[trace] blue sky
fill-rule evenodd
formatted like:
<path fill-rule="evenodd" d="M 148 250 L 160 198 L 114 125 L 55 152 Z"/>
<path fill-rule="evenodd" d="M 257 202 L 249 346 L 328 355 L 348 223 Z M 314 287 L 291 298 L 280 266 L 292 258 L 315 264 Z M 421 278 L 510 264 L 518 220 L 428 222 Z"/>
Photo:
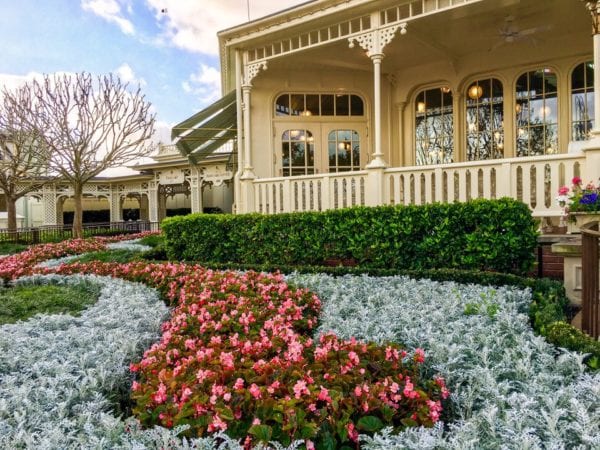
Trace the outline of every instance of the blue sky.
<path fill-rule="evenodd" d="M 247 21 L 249 1 L 251 20 L 302 2 L 304 0 L 0 0 L 0 86 L 11 88 L 39 74 L 59 72 L 90 72 L 94 74 L 117 73 L 123 81 L 140 84 L 145 95 L 155 108 L 159 127 L 157 139 L 168 142 L 169 127 L 185 119 L 220 96 L 219 64 L 216 34 L 219 30 Z"/>

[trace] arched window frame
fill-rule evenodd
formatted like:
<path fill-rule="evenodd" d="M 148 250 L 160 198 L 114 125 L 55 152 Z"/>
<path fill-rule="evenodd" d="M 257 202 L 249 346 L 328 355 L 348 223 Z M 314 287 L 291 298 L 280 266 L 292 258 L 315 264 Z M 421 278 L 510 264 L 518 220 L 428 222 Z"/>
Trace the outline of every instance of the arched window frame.
<path fill-rule="evenodd" d="M 504 84 L 500 78 L 493 76 L 479 78 L 467 84 L 465 95 L 465 113 L 466 161 L 475 161 L 504 158 Z"/>
<path fill-rule="evenodd" d="M 363 97 L 357 93 L 351 92 L 283 92 L 276 96 L 274 103 L 274 108 L 273 113 L 276 118 L 304 118 L 313 116 L 332 117 L 364 117 L 366 114 L 365 102 Z"/>
<path fill-rule="evenodd" d="M 593 129 L 595 121 L 594 112 L 594 64 L 593 60 L 587 60 L 577 64 L 570 73 L 569 87 L 570 97 L 570 125 L 571 139 L 574 141 L 581 141 L 589 139 L 591 130 Z M 575 86 L 580 76 L 582 84 Z"/>
<path fill-rule="evenodd" d="M 554 154 L 558 152 L 560 118 L 559 107 L 559 85 L 561 81 L 557 71 L 554 67 L 548 66 L 523 72 L 517 76 L 515 86 L 515 126 L 516 156 L 521 157 Z M 541 86 L 539 86 L 540 80 L 541 76 Z"/>
<path fill-rule="evenodd" d="M 453 93 L 447 85 L 423 88 L 417 93 L 413 102 L 415 159 L 416 165 L 424 165 L 450 163 L 454 161 L 454 108 Z"/>

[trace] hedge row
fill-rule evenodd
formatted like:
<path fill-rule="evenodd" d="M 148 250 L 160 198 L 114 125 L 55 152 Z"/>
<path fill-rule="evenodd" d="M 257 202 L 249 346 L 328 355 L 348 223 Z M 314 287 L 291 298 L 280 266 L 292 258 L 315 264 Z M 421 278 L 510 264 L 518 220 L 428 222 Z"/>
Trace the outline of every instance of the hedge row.
<path fill-rule="evenodd" d="M 477 200 L 465 203 L 400 206 L 360 207 L 326 211 L 272 215 L 215 215 L 195 214 L 167 219 L 162 223 L 169 259 L 219 263 L 290 265 L 322 265 L 332 261 L 346 261 L 364 268 L 388 268 L 398 270 L 414 270 L 434 268 L 455 268 L 524 274 L 532 267 L 537 239 L 536 225 L 526 205 L 511 199 L 504 198 L 499 200 Z"/>

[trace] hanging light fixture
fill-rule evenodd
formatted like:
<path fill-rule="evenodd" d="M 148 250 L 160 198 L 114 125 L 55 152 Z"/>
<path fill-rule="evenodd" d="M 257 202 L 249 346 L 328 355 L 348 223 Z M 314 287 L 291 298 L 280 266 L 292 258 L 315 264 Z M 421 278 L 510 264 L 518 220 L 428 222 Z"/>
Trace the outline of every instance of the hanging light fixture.
<path fill-rule="evenodd" d="M 426 108 L 426 106 L 425 102 L 417 102 L 417 112 L 420 113 L 424 113 Z"/>
<path fill-rule="evenodd" d="M 474 84 L 469 88 L 467 92 L 469 97 L 474 100 L 478 99 L 483 95 L 483 91 L 482 87 L 477 84 Z"/>

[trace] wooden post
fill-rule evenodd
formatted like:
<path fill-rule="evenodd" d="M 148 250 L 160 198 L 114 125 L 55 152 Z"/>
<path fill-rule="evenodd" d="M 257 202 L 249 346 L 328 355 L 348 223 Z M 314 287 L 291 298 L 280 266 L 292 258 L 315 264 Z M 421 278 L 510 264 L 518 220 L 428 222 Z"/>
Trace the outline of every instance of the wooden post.
<path fill-rule="evenodd" d="M 600 309 L 599 286 L 599 240 L 600 236 L 599 227 L 599 222 L 595 221 L 581 227 L 582 239 L 582 330 L 597 340 L 600 335 Z"/>

